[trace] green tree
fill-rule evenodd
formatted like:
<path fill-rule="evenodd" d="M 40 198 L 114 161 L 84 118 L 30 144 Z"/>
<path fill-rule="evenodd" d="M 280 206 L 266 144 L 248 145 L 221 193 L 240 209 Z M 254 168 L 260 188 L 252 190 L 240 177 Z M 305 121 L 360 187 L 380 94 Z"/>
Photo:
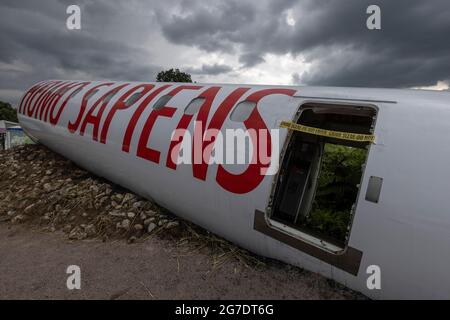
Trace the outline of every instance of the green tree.
<path fill-rule="evenodd" d="M 319 176 L 317 189 L 311 211 L 309 215 L 307 224 L 311 228 L 324 233 L 344 242 L 347 234 L 347 229 L 350 223 L 352 206 L 356 200 L 358 192 L 358 187 L 362 174 L 362 166 L 365 162 L 368 150 L 339 145 L 325 144 Z"/>
<path fill-rule="evenodd" d="M 183 72 L 182 73 L 179 69 L 175 69 L 171 68 L 171 69 L 159 72 L 157 75 L 156 80 L 158 82 L 192 82 L 191 75 L 187 73 Z"/>
<path fill-rule="evenodd" d="M 5 120 L 14 122 L 18 122 L 17 113 L 17 111 L 8 103 L 0 101 L 0 120 Z"/>

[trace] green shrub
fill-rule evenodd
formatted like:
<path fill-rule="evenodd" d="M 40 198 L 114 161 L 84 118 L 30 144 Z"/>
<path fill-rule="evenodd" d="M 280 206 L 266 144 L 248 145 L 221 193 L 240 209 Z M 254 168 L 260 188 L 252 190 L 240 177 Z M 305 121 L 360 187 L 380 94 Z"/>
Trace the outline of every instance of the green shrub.
<path fill-rule="evenodd" d="M 14 122 L 18 122 L 16 110 L 8 103 L 1 101 L 0 102 L 0 120 L 5 120 Z"/>
<path fill-rule="evenodd" d="M 347 230 L 351 217 L 351 209 L 353 204 L 356 200 L 358 189 L 357 185 L 360 183 L 362 172 L 362 166 L 366 158 L 367 150 L 343 146 L 341 145 L 325 144 L 322 161 L 315 198 L 313 202 L 312 208 L 307 220 L 308 226 L 320 232 L 331 236 L 341 241 L 345 241 Z"/>

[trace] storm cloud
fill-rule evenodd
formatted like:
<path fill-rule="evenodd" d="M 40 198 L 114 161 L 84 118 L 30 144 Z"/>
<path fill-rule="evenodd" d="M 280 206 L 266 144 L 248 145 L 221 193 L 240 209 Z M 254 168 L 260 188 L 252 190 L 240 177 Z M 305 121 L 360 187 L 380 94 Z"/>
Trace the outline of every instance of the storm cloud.
<path fill-rule="evenodd" d="M 208 2 L 209 8 L 192 6 L 183 16 L 169 15 L 166 20 L 161 19 L 163 32 L 168 39 L 208 50 L 222 51 L 234 49 L 240 56 L 240 62 L 251 67 L 263 62 L 263 55 L 268 53 L 279 54 L 290 54 L 295 57 L 302 55 L 307 63 L 311 63 L 311 71 L 298 70 L 292 77 L 306 84 L 323 85 L 405 87 L 435 84 L 439 80 L 448 80 L 450 76 L 450 42 L 446 40 L 450 30 L 450 4 L 447 0 L 419 1 L 376 1 L 381 9 L 382 30 L 369 30 L 366 26 L 366 9 L 374 1 L 356 0 L 337 1 L 321 0 L 313 1 L 284 1 L 277 6 L 275 2 L 264 5 L 261 1 L 256 2 L 252 10 L 241 10 L 242 2 L 228 2 L 225 6 L 220 2 Z M 217 18 L 203 19 L 208 11 Z M 288 23 L 286 18 L 290 13 L 294 25 Z M 229 12 L 241 12 L 234 15 Z"/>
<path fill-rule="evenodd" d="M 199 68 L 189 68 L 185 70 L 188 72 L 194 74 L 207 74 L 216 75 L 229 72 L 232 71 L 232 67 L 222 64 L 214 64 L 210 65 L 204 64 Z"/>
<path fill-rule="evenodd" d="M 174 67 L 192 73 L 194 80 L 205 82 L 267 83 L 288 84 L 383 87 L 419 87 L 435 85 L 439 81 L 447 84 L 450 79 L 450 43 L 447 39 L 450 32 L 450 4 L 447 0 L 415 1 L 400 0 L 392 1 L 341 0 L 219 1 L 168 0 L 164 1 L 58 1 L 54 0 L 34 1 L 17 1 L 3 0 L 0 8 L 0 99 L 16 103 L 21 93 L 34 82 L 45 79 L 97 79 L 153 81 L 158 71 Z M 71 4 L 78 4 L 81 9 L 82 30 L 68 30 L 66 26 L 66 7 Z M 381 30 L 367 30 L 366 25 L 366 9 L 371 3 L 381 7 Z"/>

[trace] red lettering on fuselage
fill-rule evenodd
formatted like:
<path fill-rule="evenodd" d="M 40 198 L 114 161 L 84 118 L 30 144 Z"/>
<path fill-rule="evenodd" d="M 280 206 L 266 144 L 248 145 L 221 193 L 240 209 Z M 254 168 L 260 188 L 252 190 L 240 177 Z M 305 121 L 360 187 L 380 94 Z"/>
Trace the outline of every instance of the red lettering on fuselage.
<path fill-rule="evenodd" d="M 154 84 L 142 84 L 144 85 L 139 85 L 132 88 L 122 95 L 114 104 L 108 114 L 103 125 L 100 140 L 101 143 L 105 144 L 110 124 L 115 114 L 118 110 L 122 110 L 127 109 L 131 107 L 136 103 L 152 89 L 154 88 Z M 128 106 L 125 103 L 128 98 L 134 93 L 138 91 L 142 89 L 142 90 L 137 98 L 133 104 Z"/>
<path fill-rule="evenodd" d="M 32 117 L 33 114 L 36 107 L 39 102 L 42 95 L 44 95 L 47 90 L 55 84 L 55 82 L 51 81 L 49 81 L 42 86 L 37 89 L 36 91 L 31 94 L 29 98 L 24 107 L 23 113 L 27 115 L 28 117 Z M 36 102 L 32 103 L 35 98 L 36 98 Z"/>
<path fill-rule="evenodd" d="M 70 122 L 69 120 L 68 128 L 71 133 L 73 133 L 77 130 L 81 123 L 82 117 L 83 119 L 84 112 L 87 106 L 88 101 L 95 93 L 100 87 L 106 86 L 110 86 L 115 83 L 109 82 L 111 83 L 103 83 L 95 86 L 87 91 L 84 95 L 82 99 L 82 101 L 79 112 L 75 121 L 76 122 Z"/>
<path fill-rule="evenodd" d="M 200 121 L 202 124 L 202 132 L 198 132 L 203 138 L 204 128 L 207 118 L 213 101 L 221 87 L 210 87 L 195 98 L 204 98 L 205 100 L 201 106 L 197 115 L 197 121 Z M 167 168 L 176 169 L 176 165 L 172 159 L 172 154 L 178 154 L 183 136 L 182 134 L 176 137 L 174 136 L 169 147 L 169 150 L 167 155 L 166 164 Z M 176 128 L 176 132 L 185 132 L 191 121 L 194 115 L 192 114 L 186 114 L 184 113 L 181 118 Z M 192 155 L 194 158 L 195 153 L 192 151 Z M 192 159 L 193 164 L 197 162 Z M 194 143 L 193 148 L 194 150 Z"/>
<path fill-rule="evenodd" d="M 237 88 L 223 100 L 223 101 L 212 116 L 208 126 L 206 126 L 206 119 L 208 118 L 212 102 L 216 95 L 220 87 L 211 87 L 197 97 L 205 99 L 205 103 L 201 106 L 196 119 L 202 124 L 202 132 L 194 132 L 194 134 L 201 135 L 201 139 L 196 139 L 194 138 L 192 153 L 193 155 L 198 154 L 202 155 L 201 164 L 197 161 L 193 161 L 193 176 L 201 180 L 205 180 L 207 172 L 209 159 L 211 155 L 212 147 L 208 148 L 207 153 L 204 152 L 207 146 L 215 144 L 216 132 L 220 131 L 226 118 L 233 107 L 242 96 L 250 88 Z M 172 169 L 176 169 L 176 165 L 172 159 L 172 154 L 178 154 L 183 137 L 183 133 L 172 138 L 167 157 L 166 166 Z M 177 132 L 182 132 L 187 129 L 193 117 L 193 115 L 184 114 L 177 125 Z M 195 152 L 196 144 L 198 140 L 202 141 L 201 149 L 200 152 Z M 212 133 L 208 141 L 204 140 L 204 134 L 205 130 Z"/>
<path fill-rule="evenodd" d="M 54 90 L 48 97 L 41 108 L 40 109 L 39 116 L 39 120 L 44 120 L 42 121 L 47 122 L 48 115 L 49 111 L 50 110 L 53 103 L 60 95 L 61 90 L 62 90 L 68 86 L 69 85 L 74 83 L 72 82 L 68 82 L 64 81 L 66 82 L 61 83 L 58 90 Z"/>
<path fill-rule="evenodd" d="M 161 92 L 172 85 L 164 85 L 155 89 L 152 93 L 148 95 L 138 107 L 135 111 L 127 126 L 122 144 L 122 151 L 129 152 L 131 140 L 136 126 L 139 119 L 143 112 L 150 102 L 152 102 L 155 97 Z"/>
<path fill-rule="evenodd" d="M 55 101 L 51 104 L 49 112 L 50 116 L 49 117 L 49 121 L 52 125 L 56 125 L 58 123 L 62 113 L 66 106 L 69 100 L 75 96 L 77 92 L 85 87 L 91 83 L 92 82 L 83 82 L 79 83 L 69 84 L 61 89 L 62 91 L 56 95 Z M 65 94 L 71 90 L 73 90 L 66 98 L 62 103 L 58 110 L 56 115 L 54 115 L 54 111 L 59 101 L 64 95 Z M 47 114 L 45 117 L 45 121 L 47 121 Z"/>
<path fill-rule="evenodd" d="M 34 107 L 32 110 L 28 110 L 29 114 L 28 115 L 35 118 L 38 118 L 39 112 L 43 106 L 47 101 L 48 97 L 57 89 L 64 83 L 60 81 L 56 81 L 54 84 L 44 90 L 38 98 L 36 102 L 34 103 Z"/>
<path fill-rule="evenodd" d="M 175 112 L 177 108 L 167 107 L 165 106 L 160 109 L 156 110 L 152 110 L 144 125 L 142 132 L 139 139 L 137 151 L 137 156 L 146 159 L 155 163 L 159 163 L 160 157 L 160 152 L 157 150 L 148 147 L 147 144 L 152 130 L 156 120 L 159 116 L 171 118 Z"/>
<path fill-rule="evenodd" d="M 140 137 L 138 143 L 137 156 L 141 157 L 156 163 L 159 163 L 160 157 L 160 152 L 148 147 L 147 144 L 153 127 L 156 120 L 158 116 L 168 117 L 172 117 L 177 109 L 166 105 L 157 110 L 153 109 L 146 121 Z M 177 94 L 183 90 L 197 90 L 201 88 L 201 86 L 185 85 L 180 85 L 168 93 L 168 95 L 173 97 Z M 169 100 L 167 103 L 171 102 Z"/>
<path fill-rule="evenodd" d="M 165 90 L 172 87 L 172 84 L 140 84 L 131 86 L 117 99 L 111 98 L 121 90 L 127 87 L 129 83 L 104 82 L 95 85 L 84 94 L 81 100 L 76 118 L 67 125 L 68 130 L 73 133 L 79 129 L 79 134 L 83 136 L 88 124 L 93 125 L 92 134 L 93 140 L 105 144 L 112 121 L 118 111 L 135 108 L 129 121 L 126 125 L 121 148 L 123 152 L 129 152 L 132 139 L 138 122 L 145 110 L 158 97 L 162 96 Z M 221 131 L 225 121 L 233 108 L 251 88 L 247 87 L 237 88 L 227 95 L 211 115 L 211 108 L 222 87 L 218 86 L 210 86 L 194 98 L 204 98 L 197 114 L 181 113 L 174 130 L 182 133 L 171 138 L 169 132 L 167 139 L 169 146 L 165 166 L 176 171 L 177 165 L 171 155 L 178 154 L 185 133 L 195 116 L 194 136 L 192 142 L 192 169 L 193 177 L 200 180 L 206 180 L 209 164 L 217 133 Z M 215 180 L 221 187 L 230 192 L 238 194 L 248 193 L 256 188 L 264 178 L 264 169 L 270 166 L 271 148 L 271 138 L 270 133 L 258 109 L 258 104 L 264 97 L 275 94 L 292 96 L 297 90 L 280 88 L 258 90 L 249 95 L 245 100 L 257 103 L 247 119 L 243 123 L 246 129 L 259 133 L 250 136 L 253 149 L 252 160 L 243 173 L 237 174 L 227 171 L 223 165 L 218 165 Z M 49 81 L 37 84 L 28 90 L 22 99 L 19 108 L 19 112 L 54 125 L 58 123 L 63 111 L 70 100 L 91 82 Z M 152 109 L 145 121 L 142 130 L 137 138 L 136 156 L 158 164 L 160 163 L 161 152 L 149 146 L 149 142 L 156 123 L 160 118 L 173 118 L 178 108 L 170 105 L 170 99 L 165 105 L 157 109 Z M 166 95 L 173 97 L 185 90 L 198 90 L 204 87 L 199 85 L 176 85 Z M 267 157 L 269 162 L 259 159 L 261 132 L 265 132 L 268 144 L 261 148 L 267 148 Z M 92 97 L 100 89 L 101 95 L 91 106 L 86 113 L 86 109 Z M 103 116 L 109 103 L 113 103 L 105 117 Z M 127 105 L 127 100 L 135 94 L 133 101 Z M 196 159 L 196 154 L 200 154 L 202 159 Z M 60 104 L 61 99 L 65 96 L 65 100 Z M 212 131 L 210 135 L 204 134 Z"/>
<path fill-rule="evenodd" d="M 262 163 L 258 156 L 260 134 L 256 134 L 255 136 L 251 136 L 253 148 L 253 159 L 244 172 L 240 174 L 234 174 L 229 172 L 221 165 L 219 165 L 216 177 L 216 182 L 226 190 L 231 192 L 240 194 L 247 193 L 255 189 L 265 177 L 262 173 L 262 169 L 266 168 L 270 165 Z M 267 141 L 267 156 L 271 158 L 271 143 L 270 134 L 267 127 L 258 110 L 258 103 L 263 97 L 274 94 L 282 94 L 292 96 L 295 92 L 295 90 L 289 89 L 263 89 L 252 94 L 245 100 L 248 101 L 255 102 L 256 105 L 248 118 L 244 122 L 246 129 L 254 129 L 256 133 L 265 132 L 269 135 Z"/>
<path fill-rule="evenodd" d="M 20 103 L 19 108 L 19 113 L 23 114 L 27 113 L 24 111 L 26 110 L 25 107 L 28 103 L 34 96 L 38 91 L 40 89 L 44 87 L 50 81 L 42 81 L 44 82 L 40 82 L 30 88 L 23 97 Z"/>
<path fill-rule="evenodd" d="M 92 133 L 93 140 L 98 141 L 98 135 L 100 124 L 101 119 L 104 111 L 107 105 L 114 95 L 123 88 L 129 84 L 122 84 L 103 94 L 92 106 L 87 113 L 82 123 L 80 131 L 80 135 L 83 136 L 86 128 L 87 124 L 91 124 L 93 127 L 93 135 Z M 95 115 L 94 113 L 99 105 L 100 105 L 99 109 Z"/>
<path fill-rule="evenodd" d="M 33 117 L 37 119 L 41 119 L 43 113 L 50 99 L 55 93 L 56 91 L 67 83 L 68 82 L 60 82 L 51 88 L 44 94 L 42 96 L 39 103 L 37 103 L 37 106 L 34 111 L 33 116 Z"/>

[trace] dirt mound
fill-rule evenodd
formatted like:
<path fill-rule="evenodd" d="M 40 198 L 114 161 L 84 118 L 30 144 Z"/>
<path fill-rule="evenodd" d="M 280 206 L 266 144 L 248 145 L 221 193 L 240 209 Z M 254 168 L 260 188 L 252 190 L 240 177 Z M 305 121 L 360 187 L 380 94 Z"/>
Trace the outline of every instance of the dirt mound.
<path fill-rule="evenodd" d="M 213 257 L 213 263 L 216 267 L 230 258 L 240 259 L 244 264 L 254 266 L 264 263 L 261 259 L 254 256 L 205 230 L 174 216 L 154 203 L 136 195 L 127 190 L 94 175 L 80 168 L 70 161 L 40 145 L 24 145 L 0 153 L 0 221 L 9 221 L 15 224 L 21 223 L 38 226 L 44 231 L 53 232 L 61 229 L 71 241 L 92 238 L 113 239 L 126 238 L 128 242 L 140 241 L 155 235 L 164 238 L 171 238 L 180 245 L 189 245 L 210 249 Z"/>
<path fill-rule="evenodd" d="M 139 238 L 147 232 L 152 232 L 162 228 L 170 228 L 178 226 L 179 222 L 164 214 L 156 205 L 103 180 L 78 167 L 68 160 L 54 153 L 40 145 L 29 145 L 15 148 L 0 154 L 0 193 L 1 215 L 6 215 L 3 219 L 10 219 L 12 223 L 30 222 L 39 224 L 49 231 L 60 229 L 67 233 L 69 239 L 81 239 L 98 236 L 106 238 L 124 236 L 128 239 Z"/>

